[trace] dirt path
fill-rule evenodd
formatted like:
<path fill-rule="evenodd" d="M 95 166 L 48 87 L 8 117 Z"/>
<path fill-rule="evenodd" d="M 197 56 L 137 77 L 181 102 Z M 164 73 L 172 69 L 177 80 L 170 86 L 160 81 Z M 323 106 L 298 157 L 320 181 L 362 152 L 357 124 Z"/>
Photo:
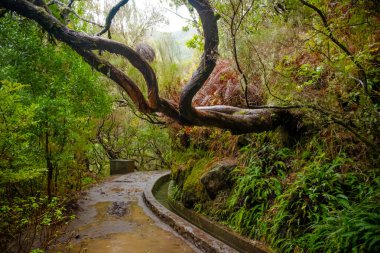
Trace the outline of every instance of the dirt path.
<path fill-rule="evenodd" d="M 82 199 L 78 201 L 79 207 L 79 211 L 75 220 L 67 227 L 64 237 L 60 240 L 62 243 L 50 252 L 66 252 L 111 253 L 146 253 L 163 252 L 167 253 L 188 252 L 199 252 L 195 248 L 186 242 L 181 238 L 170 228 L 158 220 L 145 206 L 142 199 L 142 192 L 147 181 L 154 177 L 160 176 L 164 172 L 136 172 L 134 173 L 111 177 L 107 181 L 88 190 Z"/>

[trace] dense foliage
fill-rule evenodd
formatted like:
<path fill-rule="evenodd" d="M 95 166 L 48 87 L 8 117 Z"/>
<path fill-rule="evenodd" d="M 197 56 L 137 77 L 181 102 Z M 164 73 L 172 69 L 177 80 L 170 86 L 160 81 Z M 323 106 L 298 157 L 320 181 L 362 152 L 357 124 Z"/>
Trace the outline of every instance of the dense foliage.
<path fill-rule="evenodd" d="M 34 238 L 45 236 L 41 243 L 49 242 L 52 232 L 47 232 L 50 225 L 67 218 L 62 205 L 68 192 L 77 190 L 90 181 L 94 174 L 99 173 L 93 165 L 92 152 L 95 147 L 91 142 L 97 120 L 110 112 L 111 101 L 105 90 L 97 81 L 97 76 L 93 74 L 91 69 L 68 48 L 61 46 L 57 47 L 47 40 L 38 27 L 29 21 L 8 15 L 0 20 L 0 40 L 2 41 L 0 59 L 0 78 L 1 116 L 0 165 L 1 225 L 2 251 L 6 252 L 12 249 L 7 247 L 20 247 L 18 251 L 27 251 L 33 246 Z M 59 196 L 59 199 L 52 196 Z"/>
<path fill-rule="evenodd" d="M 73 210 L 76 193 L 97 180 L 109 175 L 109 159 L 129 158 L 134 159 L 139 169 L 146 170 L 159 169 L 167 163 L 168 134 L 159 127 L 151 125 L 135 116 L 134 111 L 125 107 L 121 93 L 95 72 L 73 51 L 63 45 L 56 45 L 54 39 L 43 33 L 39 27 L 26 19 L 8 14 L 0 20 L 0 97 L 1 101 L 0 112 L 0 252 L 28 252 L 32 249 L 38 247 L 45 249 L 56 236 L 57 226 L 72 218 L 71 214 Z"/>

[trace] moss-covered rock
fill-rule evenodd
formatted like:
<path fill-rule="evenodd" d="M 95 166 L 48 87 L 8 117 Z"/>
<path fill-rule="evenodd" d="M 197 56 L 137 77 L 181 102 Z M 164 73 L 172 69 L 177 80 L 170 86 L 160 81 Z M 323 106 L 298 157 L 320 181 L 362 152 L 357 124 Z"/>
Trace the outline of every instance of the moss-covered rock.
<path fill-rule="evenodd" d="M 205 201 L 208 197 L 203 186 L 200 181 L 201 176 L 210 169 L 210 165 L 213 164 L 213 159 L 209 157 L 204 157 L 196 162 L 189 170 L 190 172 L 186 178 L 183 185 L 182 200 L 184 205 L 189 208 L 193 208 L 196 203 Z"/>
<path fill-rule="evenodd" d="M 212 165 L 211 170 L 205 173 L 201 176 L 200 181 L 204 187 L 208 195 L 211 199 L 215 199 L 219 191 L 227 189 L 231 186 L 231 178 L 230 174 L 234 168 L 236 168 L 237 164 L 235 160 L 224 160 L 216 163 Z"/>

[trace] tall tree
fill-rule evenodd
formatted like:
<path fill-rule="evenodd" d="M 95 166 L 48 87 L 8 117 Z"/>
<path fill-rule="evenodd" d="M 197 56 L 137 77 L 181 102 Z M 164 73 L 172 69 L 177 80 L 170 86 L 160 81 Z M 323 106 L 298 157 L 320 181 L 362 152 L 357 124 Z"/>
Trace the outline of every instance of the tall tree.
<path fill-rule="evenodd" d="M 5 166 L 0 165 L 0 170 L 10 171 L 14 173 L 32 171 L 36 168 L 46 168 L 47 193 L 51 196 L 58 188 L 58 178 L 60 174 L 67 178 L 77 174 L 75 170 L 81 168 L 82 158 L 90 148 L 91 131 L 99 118 L 110 112 L 111 102 L 104 87 L 97 83 L 98 77 L 92 73 L 91 68 L 84 62 L 67 46 L 54 46 L 45 39 L 39 27 L 28 20 L 8 15 L 0 20 L 0 39 L 2 43 L 2 52 L 0 56 L 0 87 L 3 82 L 1 90 L 4 96 L 9 95 L 0 108 L 2 134 L 16 137 L 3 142 L 0 146 L 5 145 L 0 157 Z M 7 121 L 14 122 L 7 127 Z M 77 162 L 75 167 L 73 160 Z"/>

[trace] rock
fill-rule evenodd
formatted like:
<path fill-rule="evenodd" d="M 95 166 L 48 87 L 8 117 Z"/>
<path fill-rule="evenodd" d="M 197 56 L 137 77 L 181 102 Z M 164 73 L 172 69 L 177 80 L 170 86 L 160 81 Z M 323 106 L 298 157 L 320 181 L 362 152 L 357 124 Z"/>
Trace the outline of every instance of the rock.
<path fill-rule="evenodd" d="M 250 134 L 242 134 L 244 135 L 239 135 L 237 143 L 237 146 L 240 148 L 244 147 L 250 144 L 251 143 Z"/>
<path fill-rule="evenodd" d="M 182 199 L 183 200 L 181 200 L 184 206 L 189 209 L 193 209 L 196 203 L 199 201 L 195 195 L 189 192 L 183 192 Z"/>
<path fill-rule="evenodd" d="M 207 193 L 211 199 L 215 199 L 219 191 L 227 189 L 230 187 L 231 180 L 230 174 L 231 172 L 237 165 L 235 161 L 227 160 L 229 161 L 222 161 L 215 164 L 211 170 L 205 173 L 201 176 L 200 180 L 202 184 L 205 188 Z"/>
<path fill-rule="evenodd" d="M 281 146 L 288 146 L 290 142 L 290 136 L 288 132 L 285 127 L 279 126 L 275 131 L 276 137 L 277 135 L 277 140 Z"/>
<path fill-rule="evenodd" d="M 154 49 L 149 45 L 147 43 L 141 42 L 142 43 L 138 43 L 135 48 L 136 52 L 142 56 L 143 58 L 149 62 L 153 62 L 156 56 Z"/>
<path fill-rule="evenodd" d="M 120 217 L 124 216 L 127 212 L 127 204 L 124 202 L 120 201 L 116 201 L 111 204 L 107 211 L 109 213 L 107 214 L 114 215 Z"/>

